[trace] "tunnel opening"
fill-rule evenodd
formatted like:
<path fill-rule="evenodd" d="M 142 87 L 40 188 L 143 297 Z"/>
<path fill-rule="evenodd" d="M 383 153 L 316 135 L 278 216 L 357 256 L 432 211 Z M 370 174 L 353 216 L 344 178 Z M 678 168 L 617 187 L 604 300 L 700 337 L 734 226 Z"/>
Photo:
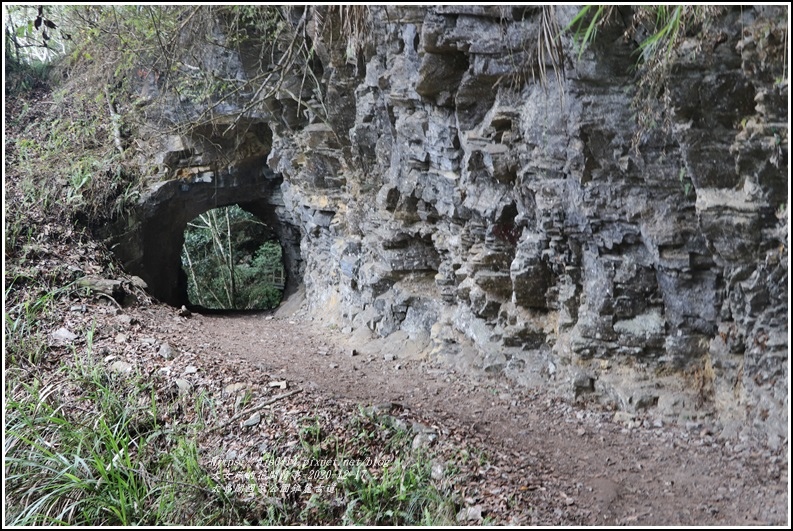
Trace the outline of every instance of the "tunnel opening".
<path fill-rule="evenodd" d="M 274 228 L 235 204 L 208 210 L 187 223 L 181 255 L 181 266 L 187 281 L 187 293 L 188 307 L 195 310 L 272 310 L 280 304 L 286 283 L 286 270 L 283 258 L 283 251 Z"/>
<path fill-rule="evenodd" d="M 201 215 L 227 216 L 208 212 L 223 207 L 234 207 L 237 217 L 253 216 L 264 232 L 239 248 L 242 268 L 280 260 L 281 267 L 271 272 L 284 300 L 301 289 L 304 265 L 300 250 L 301 230 L 285 200 L 282 189 L 283 177 L 270 169 L 267 160 L 272 144 L 272 134 L 266 121 L 242 120 L 236 127 L 221 130 L 211 125 L 195 128 L 190 134 L 169 136 L 161 139 L 160 151 L 152 156 L 157 173 L 152 175 L 138 203 L 103 231 L 103 239 L 119 258 L 126 271 L 141 278 L 147 284 L 149 293 L 164 303 L 177 307 L 183 306 L 208 307 L 209 300 L 194 295 L 201 289 L 190 288 L 190 278 L 196 271 L 184 266 L 183 248 L 186 240 L 193 238 L 187 230 L 190 224 L 200 224 Z M 258 249 L 268 241 L 268 248 L 257 257 Z M 280 259 L 275 257 L 278 248 L 281 252 Z"/>
<path fill-rule="evenodd" d="M 259 242 L 259 247 L 266 241 L 277 243 L 280 248 L 283 267 L 282 301 L 300 290 L 305 265 L 300 251 L 301 232 L 290 211 L 285 205 L 281 189 L 282 178 L 265 167 L 247 172 L 218 172 L 205 181 L 171 180 L 153 185 L 138 205 L 106 230 L 103 239 L 119 258 L 126 272 L 140 277 L 147 285 L 149 293 L 162 302 L 176 307 L 193 305 L 189 295 L 189 275 L 183 267 L 182 251 L 185 241 L 185 231 L 196 218 L 214 209 L 232 205 L 246 212 L 268 229 Z M 250 260 L 256 260 L 255 249 Z"/>

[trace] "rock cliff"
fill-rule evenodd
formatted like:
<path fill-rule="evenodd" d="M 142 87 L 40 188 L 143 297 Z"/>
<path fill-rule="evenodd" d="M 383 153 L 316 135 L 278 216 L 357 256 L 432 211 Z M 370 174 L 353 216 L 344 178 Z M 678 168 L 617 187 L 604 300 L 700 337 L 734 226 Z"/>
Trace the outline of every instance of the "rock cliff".
<path fill-rule="evenodd" d="M 638 87 L 636 40 L 624 37 L 632 14 L 626 6 L 579 57 L 568 36 L 561 41 L 567 53 L 557 81 L 549 54 L 537 53 L 545 15 L 540 7 L 396 6 L 366 10 L 366 37 L 358 50 L 329 25 L 311 27 L 317 64 L 308 66 L 318 79 L 326 112 L 308 112 L 290 98 L 277 96 L 236 126 L 245 142 L 225 143 L 207 132 L 163 140 L 159 149 L 162 171 L 205 167 L 186 181 L 170 181 L 149 194 L 130 226 L 138 227 L 120 250 L 128 266 L 147 280 L 162 276 L 160 297 L 175 304 L 180 298 L 176 260 L 184 223 L 213 204 L 239 203 L 271 221 L 285 246 L 293 289 L 303 282 L 311 312 L 352 332 L 413 342 L 432 359 L 464 368 L 504 374 L 519 385 L 546 386 L 582 401 L 595 400 L 626 411 L 648 410 L 655 416 L 693 422 L 711 416 L 729 434 L 754 434 L 777 446 L 787 435 L 788 305 L 788 86 L 777 78 L 787 14 L 782 8 L 729 8 L 678 46 L 661 92 L 652 95 L 665 110 L 662 125 L 640 126 L 645 108 L 633 104 Z M 205 67 L 214 61 L 238 76 L 251 76 L 244 57 L 227 55 L 207 55 Z M 165 260 L 151 259 L 150 245 L 176 247 Z M 561 28 L 575 16 L 575 8 L 556 9 Z M 246 107 L 243 100 L 223 110 L 230 118 Z M 146 235 L 167 231 L 165 241 Z"/>

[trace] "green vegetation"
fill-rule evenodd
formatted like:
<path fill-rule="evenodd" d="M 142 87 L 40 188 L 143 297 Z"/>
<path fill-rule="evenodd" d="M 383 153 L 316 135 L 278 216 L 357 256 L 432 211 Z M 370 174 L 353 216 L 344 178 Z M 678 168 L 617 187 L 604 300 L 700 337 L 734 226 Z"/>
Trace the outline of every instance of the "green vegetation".
<path fill-rule="evenodd" d="M 280 304 L 285 278 L 281 247 L 275 239 L 261 242 L 267 238 L 270 229 L 252 215 L 235 205 L 210 210 L 189 223 L 185 233 L 185 241 L 182 252 L 183 267 L 188 276 L 188 294 L 190 303 L 213 309 L 268 309 L 276 307 Z"/>
<path fill-rule="evenodd" d="M 283 454 L 265 453 L 257 463 L 232 463 L 223 472 L 236 482 L 230 489 L 278 499 L 278 503 L 267 508 L 255 523 L 259 525 L 319 525 L 331 523 L 343 525 L 440 525 L 453 523 L 456 507 L 447 481 L 436 481 L 431 478 L 431 454 L 424 449 L 411 450 L 413 435 L 406 426 L 394 425 L 388 417 L 378 418 L 360 410 L 339 426 L 326 416 L 314 415 L 303 417 L 298 424 L 299 445 Z"/>
<path fill-rule="evenodd" d="M 724 7 L 712 6 L 682 5 L 647 5 L 637 7 L 634 12 L 632 24 L 626 31 L 626 35 L 633 36 L 641 26 L 647 29 L 647 35 L 639 44 L 639 51 L 646 64 L 664 59 L 669 60 L 671 51 L 680 44 L 688 29 L 698 26 L 723 11 Z M 571 30 L 581 52 L 595 40 L 598 28 L 610 22 L 616 13 L 616 6 L 594 5 L 584 5 L 565 29 Z"/>
<path fill-rule="evenodd" d="M 83 94 L 56 92 L 52 95 L 55 101 L 45 101 L 35 92 L 26 98 L 18 114 L 9 117 L 21 131 L 8 148 L 8 159 L 20 174 L 25 192 L 24 199 L 63 211 L 69 218 L 82 220 L 90 225 L 119 214 L 137 195 L 136 189 L 137 169 L 119 156 L 114 148 L 106 122 L 106 113 L 99 102 L 92 101 Z M 24 204 L 14 205 L 24 208 Z"/>
<path fill-rule="evenodd" d="M 120 216 L 135 202 L 150 152 L 137 141 L 141 127 L 156 125 L 161 132 L 181 132 L 219 126 L 214 112 L 224 104 L 242 105 L 239 113 L 221 125 L 231 129 L 248 114 L 266 114 L 275 99 L 283 115 L 308 120 L 327 119 L 326 95 L 314 42 L 319 34 L 328 43 L 346 39 L 345 59 L 352 63 L 368 44 L 367 6 L 312 8 L 266 6 L 9 6 L 5 26 L 6 93 L 5 346 L 5 468 L 7 525 L 275 525 L 298 524 L 403 525 L 452 523 L 459 504 L 449 480 L 433 473 L 433 452 L 411 448 L 414 434 L 404 423 L 337 408 L 333 417 L 315 407 L 310 414 L 267 410 L 265 422 L 277 434 L 250 459 L 224 461 L 220 438 L 234 438 L 236 426 L 224 427 L 229 408 L 219 391 L 208 386 L 187 393 L 157 371 L 114 370 L 105 351 L 95 348 L 95 327 L 73 327 L 77 339 L 66 346 L 52 340 L 53 332 L 78 321 L 86 302 L 95 303 L 74 281 L 85 274 L 120 277 L 118 266 L 83 230 Z M 183 258 L 190 300 L 208 308 L 271 308 L 279 305 L 284 274 L 281 251 L 268 228 L 236 206 L 204 213 L 186 228 Z M 708 20 L 724 8 L 699 6 L 640 6 L 634 12 L 628 36 L 639 37 L 637 115 L 643 127 L 663 122 L 675 52 L 687 36 L 706 35 Z M 531 45 L 534 72 L 544 83 L 550 63 L 561 86 L 565 57 L 555 7 L 542 7 L 538 37 Z M 580 44 L 579 57 L 615 12 L 608 6 L 584 6 L 568 27 Z M 240 80 L 227 64 L 207 64 L 206 46 L 238 52 L 250 76 Z M 485 455 L 466 451 L 445 466 L 463 480 L 467 462 L 485 462 Z M 678 179 L 686 196 L 692 189 L 691 179 L 681 167 Z M 710 367 L 705 366 L 700 389 L 709 393 Z M 96 315 L 112 315 L 117 306 L 97 307 Z M 245 394 L 236 406 L 249 405 L 253 394 Z M 167 104 L 176 111 L 170 116 L 162 112 Z"/>
<path fill-rule="evenodd" d="M 685 167 L 681 167 L 678 173 L 678 179 L 680 183 L 685 197 L 689 197 L 693 187 L 691 179 L 687 174 Z"/>
<path fill-rule="evenodd" d="M 263 454 L 225 464 L 224 441 L 247 435 L 231 425 L 219 434 L 215 428 L 225 426 L 227 416 L 247 407 L 252 398 L 248 392 L 232 408 L 214 388 L 183 392 L 162 372 L 144 374 L 141 369 L 112 366 L 105 347 L 97 348 L 98 326 L 90 320 L 74 329 L 76 339 L 68 346 L 53 345 L 49 332 L 62 325 L 71 305 L 88 299 L 73 283 L 64 284 L 58 269 L 45 275 L 40 269 L 9 279 L 6 288 L 5 425 L 4 469 L 6 482 L 6 525 L 219 525 L 448 523 L 455 508 L 448 484 L 430 479 L 430 453 L 411 449 L 411 434 L 405 425 L 393 423 L 360 412 L 323 409 L 309 415 L 268 413 L 266 424 L 279 436 Z"/>
<path fill-rule="evenodd" d="M 80 6 L 5 6 L 6 97 L 19 97 L 19 107 L 7 110 L 7 119 L 21 129 L 8 150 L 9 161 L 20 169 L 27 188 L 36 193 L 30 197 L 65 212 L 91 227 L 123 213 L 139 196 L 140 182 L 148 166 L 140 162 L 152 154 L 137 139 L 144 124 L 156 124 L 163 131 L 187 134 L 202 127 L 217 127 L 215 111 L 219 106 L 233 104 L 242 108 L 227 129 L 232 130 L 249 113 L 264 112 L 275 95 L 284 99 L 284 105 L 294 105 L 294 115 L 327 116 L 322 87 L 314 71 L 318 64 L 306 25 L 328 32 L 331 24 L 353 28 L 348 10 L 330 10 L 328 17 L 297 7 L 259 6 Z M 239 52 L 250 75 L 244 80 L 236 76 L 236 64 L 206 64 L 206 47 Z"/>
<path fill-rule="evenodd" d="M 625 29 L 624 36 L 626 40 L 636 40 L 638 44 L 636 51 L 637 84 L 633 104 L 639 129 L 634 138 L 634 146 L 638 143 L 640 136 L 647 130 L 659 127 L 666 133 L 670 130 L 673 113 L 671 95 L 674 89 L 673 69 L 678 63 L 680 50 L 687 39 L 693 39 L 694 48 L 689 47 L 688 53 L 701 53 L 704 44 L 709 43 L 713 49 L 724 36 L 710 29 L 710 21 L 730 8 L 722 6 L 683 5 L 646 5 L 634 7 L 629 26 Z M 582 8 L 564 30 L 571 32 L 579 51 L 579 60 L 585 49 L 595 41 L 600 28 L 614 22 L 617 12 L 617 6 L 587 5 Z M 788 42 L 786 20 L 776 27 L 768 26 L 765 35 L 752 35 L 751 39 L 761 48 L 775 48 L 770 43 Z M 781 71 L 783 78 L 787 62 L 787 45 L 783 50 L 779 50 L 773 62 L 780 64 L 771 70 Z"/>
<path fill-rule="evenodd" d="M 114 279 L 122 275 L 107 250 L 90 238 L 85 230 L 121 214 L 138 196 L 141 161 L 147 153 L 135 139 L 144 122 L 170 127 L 156 109 L 157 98 L 175 93 L 195 125 L 210 119 L 213 105 L 238 97 L 250 98 L 252 112 L 276 92 L 289 95 L 304 112 L 318 112 L 323 108 L 307 26 L 310 22 L 300 8 L 251 7 L 135 6 L 10 6 L 6 26 L 6 264 L 4 336 L 6 525 L 199 525 L 387 523 L 447 523 L 455 507 L 446 488 L 429 477 L 429 454 L 411 450 L 409 433 L 382 426 L 373 419 L 345 411 L 295 429 L 289 416 L 267 419 L 285 436 L 253 465 L 240 470 L 213 462 L 222 437 L 234 436 L 235 426 L 223 427 L 228 412 L 221 392 L 208 388 L 184 393 L 163 373 L 114 367 L 106 346 L 95 348 L 97 337 L 107 344 L 114 303 L 105 308 L 74 282 L 88 273 Z M 237 208 L 208 213 L 186 232 L 194 278 L 204 266 L 217 283 L 193 291 L 242 307 L 278 305 L 283 274 L 280 246 L 255 232 L 270 232 Z M 203 68 L 196 50 L 204 45 L 258 47 L 259 75 L 243 82 Z M 331 15 L 361 33 L 363 11 L 339 9 Z M 218 42 L 215 21 L 219 19 L 229 28 L 238 28 L 228 42 Z M 276 460 L 284 461 L 282 478 L 294 478 L 289 483 L 271 478 Z M 100 327 L 85 326 L 86 310 L 105 320 Z M 299 71 L 301 85 L 282 86 L 283 77 Z M 54 338 L 64 328 L 63 333 L 77 337 L 62 344 Z M 300 445 L 289 445 L 288 434 L 299 433 Z M 349 441 L 367 441 L 365 449 Z M 302 489 L 283 493 L 284 486 Z M 215 258 L 220 269 L 211 272 Z"/>
<path fill-rule="evenodd" d="M 358 412 L 345 422 L 313 415 L 298 421 L 299 445 L 281 445 L 257 458 L 229 461 L 198 447 L 208 425 L 219 420 L 213 406 L 218 398 L 200 393 L 193 402 L 186 395 L 171 393 L 161 379 L 118 373 L 106 368 L 91 350 L 93 330 L 87 330 L 85 349 L 73 350 L 71 358 L 57 371 L 30 377 L 15 368 L 6 381 L 5 460 L 7 525 L 253 525 L 326 524 L 399 525 L 452 523 L 455 509 L 447 486 L 432 480 L 429 453 L 410 449 L 411 433 Z"/>
<path fill-rule="evenodd" d="M 413 435 L 405 424 L 357 411 L 323 406 L 312 413 L 267 412 L 265 423 L 276 436 L 267 449 L 240 460 L 226 462 L 225 443 L 247 435 L 233 424 L 226 427 L 227 417 L 249 406 L 253 397 L 247 392 L 236 400 L 211 387 L 184 392 L 167 375 L 134 367 L 115 367 L 107 355 L 108 334 L 100 331 L 111 323 L 87 319 L 69 326 L 77 337 L 67 347 L 52 342 L 51 332 L 62 325 L 72 306 L 91 301 L 74 283 L 64 282 L 69 268 L 59 266 L 48 272 L 37 264 L 27 272 L 8 279 L 6 286 L 4 464 L 6 495 L 6 525 L 136 525 L 443 524 L 451 522 L 457 506 L 449 482 L 430 478 L 432 453 L 411 447 Z M 458 472 L 463 465 L 448 465 Z"/>
<path fill-rule="evenodd" d="M 356 438 L 366 444 L 356 444 L 358 464 L 347 471 L 340 479 L 351 501 L 345 511 L 344 520 L 345 524 L 372 525 L 379 523 L 390 525 L 407 525 L 412 524 L 433 525 L 454 523 L 454 506 L 449 497 L 449 486 L 431 480 L 432 456 L 425 448 L 410 450 L 415 433 L 389 416 L 380 417 L 361 410 L 358 416 L 353 418 L 352 424 L 356 432 Z M 385 463 L 381 468 L 363 466 L 368 460 Z M 369 448 L 376 447 L 382 443 L 382 451 L 372 453 Z"/>
<path fill-rule="evenodd" d="M 194 444 L 189 437 L 190 426 L 168 433 L 162 429 L 160 412 L 153 387 L 141 379 L 108 374 L 90 358 L 80 359 L 76 353 L 74 362 L 43 381 L 37 378 L 28 383 L 11 378 L 7 381 L 5 466 L 8 509 L 6 525 L 106 525 L 209 524 L 236 518 L 235 507 L 231 500 L 212 490 L 218 483 L 198 466 Z"/>
<path fill-rule="evenodd" d="M 54 300 L 74 290 L 73 285 L 47 290 L 44 279 L 30 278 L 25 278 L 20 275 L 6 280 L 4 301 L 6 301 L 4 317 L 5 362 L 17 365 L 23 363 L 34 364 L 42 359 L 46 346 L 46 342 L 43 331 L 52 310 L 52 304 Z M 26 290 L 15 292 L 16 284 L 32 281 Z"/>
<path fill-rule="evenodd" d="M 20 97 L 21 106 L 14 109 L 7 116 L 20 133 L 7 145 L 7 163 L 12 164 L 22 180 L 21 185 L 25 193 L 10 208 L 24 212 L 28 203 L 42 204 L 44 208 L 61 211 L 68 218 L 91 226 L 120 214 L 137 196 L 137 168 L 122 158 L 114 148 L 106 122 L 106 114 L 100 104 L 79 93 L 69 94 L 59 91 L 51 94 L 54 102 L 43 99 L 43 92 L 33 90 L 30 94 Z"/>
<path fill-rule="evenodd" d="M 250 113 L 270 111 L 271 100 L 276 97 L 297 116 L 327 120 L 328 113 L 321 65 L 317 57 L 314 42 L 320 34 L 329 42 L 346 39 L 348 60 L 352 61 L 368 42 L 368 6 L 315 7 L 259 5 L 223 6 L 137 6 L 84 6 L 43 6 L 43 24 L 36 25 L 38 8 L 27 6 L 9 6 L 6 21 L 6 58 L 13 65 L 51 65 L 55 74 L 90 99 L 104 100 L 105 106 L 117 106 L 123 152 L 133 149 L 124 128 L 139 126 L 141 117 L 167 128 L 184 133 L 206 126 L 217 127 L 215 111 L 222 106 L 232 104 L 242 108 L 234 120 L 224 124 L 229 132 Z M 244 79 L 237 75 L 238 65 L 233 62 L 213 62 L 207 48 L 219 53 L 228 50 L 238 53 L 248 74 Z M 20 88 L 30 87 L 30 83 L 19 83 Z M 168 113 L 161 112 L 166 104 L 170 109 Z"/>

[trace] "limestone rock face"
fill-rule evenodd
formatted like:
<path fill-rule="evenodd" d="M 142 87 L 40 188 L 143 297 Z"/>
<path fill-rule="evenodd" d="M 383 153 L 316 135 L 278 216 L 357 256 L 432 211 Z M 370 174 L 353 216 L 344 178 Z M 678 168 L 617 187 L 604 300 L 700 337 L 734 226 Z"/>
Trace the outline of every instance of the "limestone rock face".
<path fill-rule="evenodd" d="M 549 386 L 570 395 L 598 399 L 629 411 L 655 407 L 657 415 L 678 419 L 714 415 L 728 431 L 744 430 L 778 443 L 787 430 L 788 307 L 787 85 L 776 82 L 767 47 L 747 40 L 757 27 L 780 18 L 773 9 L 728 9 L 711 22 L 712 40 L 682 45 L 668 80 L 666 128 L 640 129 L 631 103 L 638 81 L 635 68 L 637 42 L 625 41 L 620 23 L 602 28 L 595 43 L 577 60 L 570 41 L 562 40 L 570 55 L 562 83 L 539 84 L 535 47 L 540 29 L 540 7 L 395 6 L 369 8 L 370 43 L 354 62 L 337 49 L 344 42 L 319 42 L 328 117 L 261 118 L 269 127 L 266 144 L 249 162 L 278 177 L 277 215 L 300 239 L 293 273 L 302 277 L 313 313 L 354 329 L 366 327 L 382 337 L 398 332 L 430 337 L 431 357 L 477 370 L 502 372 L 520 384 Z M 562 28 L 575 14 L 575 8 L 558 8 Z M 162 158 L 174 160 L 187 153 L 181 143 Z"/>

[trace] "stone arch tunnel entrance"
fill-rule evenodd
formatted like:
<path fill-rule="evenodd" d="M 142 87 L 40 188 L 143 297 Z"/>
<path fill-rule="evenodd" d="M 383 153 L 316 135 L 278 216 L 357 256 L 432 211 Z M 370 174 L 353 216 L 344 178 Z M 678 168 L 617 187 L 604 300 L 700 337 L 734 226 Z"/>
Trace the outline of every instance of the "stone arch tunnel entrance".
<path fill-rule="evenodd" d="M 272 229 L 282 248 L 285 276 L 283 296 L 284 300 L 296 290 L 302 279 L 302 261 L 300 255 L 300 231 L 286 220 L 280 189 L 281 178 L 271 175 L 245 176 L 215 175 L 212 182 L 166 181 L 153 190 L 128 222 L 127 232 L 112 247 L 121 259 L 125 270 L 142 278 L 149 285 L 149 292 L 163 302 L 176 306 L 190 304 L 187 293 L 187 278 L 182 268 L 181 255 L 185 229 L 190 221 L 211 209 L 235 204 L 256 217 Z"/>
<path fill-rule="evenodd" d="M 236 204 L 262 221 L 272 229 L 281 245 L 285 274 L 283 300 L 295 292 L 302 281 L 302 261 L 300 253 L 300 231 L 290 221 L 289 213 L 285 209 L 281 193 L 282 178 L 272 173 L 266 166 L 265 157 L 258 157 L 258 163 L 249 165 L 249 171 L 218 171 L 198 174 L 189 179 L 173 179 L 158 183 L 150 189 L 136 209 L 112 229 L 106 241 L 121 260 L 126 271 L 140 277 L 148 284 L 149 292 L 161 301 L 175 306 L 188 305 L 187 278 L 182 268 L 181 255 L 186 225 L 196 217 L 214 208 Z"/>

